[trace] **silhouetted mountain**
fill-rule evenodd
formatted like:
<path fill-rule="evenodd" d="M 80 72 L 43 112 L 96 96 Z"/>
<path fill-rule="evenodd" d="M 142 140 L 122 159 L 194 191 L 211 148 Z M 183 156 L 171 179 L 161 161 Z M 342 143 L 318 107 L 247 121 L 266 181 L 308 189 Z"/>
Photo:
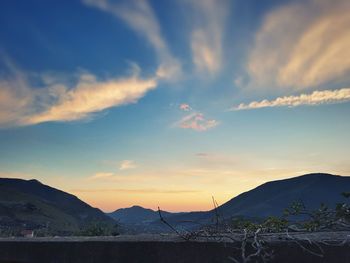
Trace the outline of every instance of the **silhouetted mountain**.
<path fill-rule="evenodd" d="M 332 207 L 337 203 L 345 201 L 341 193 L 350 191 L 350 177 L 340 176 L 321 173 L 314 173 L 288 179 L 274 181 L 263 184 L 256 188 L 247 192 L 241 194 L 219 207 L 220 212 L 224 215 L 231 216 L 239 215 L 253 217 L 266 217 L 272 215 L 281 216 L 284 209 L 288 207 L 292 202 L 301 200 L 309 210 L 319 208 L 320 204 L 323 203 Z"/>
<path fill-rule="evenodd" d="M 133 207 L 125 208 L 118 209 L 111 213 L 107 214 L 118 222 L 126 232 L 131 233 L 149 233 L 166 232 L 169 230 L 163 226 L 160 220 L 159 212 L 151 209 L 144 208 L 140 206 L 131 206 Z M 167 219 L 175 215 L 178 215 L 182 213 L 173 213 L 165 211 L 161 211 L 162 217 Z"/>
<path fill-rule="evenodd" d="M 76 232 L 92 223 L 97 223 L 109 226 L 115 225 L 115 221 L 104 214 L 101 210 L 92 207 L 82 201 L 75 196 L 43 184 L 36 180 L 28 180 L 0 178 L 0 227 L 17 228 L 43 229 L 52 233 L 63 234 L 67 234 Z"/>
<path fill-rule="evenodd" d="M 311 210 L 319 208 L 320 204 L 323 203 L 334 208 L 336 203 L 344 202 L 345 200 L 341 193 L 350 191 L 350 177 L 319 173 L 314 173 L 292 178 L 265 183 L 251 190 L 238 195 L 222 205 L 218 207 L 217 211 L 222 219 L 226 219 L 234 217 L 259 218 L 265 218 L 269 216 L 281 216 L 285 208 L 288 208 L 294 201 L 301 201 L 305 204 L 306 208 Z M 215 210 L 203 212 L 193 212 L 170 216 L 166 221 L 179 228 L 190 229 L 202 225 L 213 223 L 215 215 Z M 150 225 L 159 224 L 159 222 L 154 222 Z"/>
<path fill-rule="evenodd" d="M 13 227 L 49 229 L 52 233 L 65 234 L 74 233 L 90 223 L 97 222 L 112 226 L 117 222 L 125 226 L 129 232 L 168 232 L 169 228 L 160 221 L 158 212 L 137 206 L 117 210 L 107 215 L 98 209 L 92 207 L 72 195 L 51 187 L 42 184 L 35 180 L 7 179 L 0 179 L 0 230 Z M 218 211 L 222 219 L 226 219 L 241 216 L 249 218 L 265 218 L 272 215 L 281 216 L 285 208 L 290 206 L 295 201 L 302 201 L 308 209 L 317 209 L 322 202 L 331 207 L 338 203 L 345 201 L 341 193 L 350 191 L 350 177 L 346 177 L 320 173 L 305 175 L 288 179 L 269 182 L 261 185 L 234 198 L 218 207 Z M 182 213 L 171 213 L 162 211 L 162 215 L 169 223 L 178 228 L 192 229 L 202 225 L 214 223 L 215 210 L 198 212 Z"/>
<path fill-rule="evenodd" d="M 149 223 L 158 219 L 159 219 L 159 215 L 158 211 L 155 211 L 151 209 L 144 208 L 140 206 L 131 206 L 133 207 L 125 208 L 117 209 L 117 210 L 108 214 L 110 216 L 114 219 L 123 224 L 134 224 Z M 162 215 L 163 216 L 168 217 L 174 214 L 169 212 L 163 211 L 161 211 Z"/>

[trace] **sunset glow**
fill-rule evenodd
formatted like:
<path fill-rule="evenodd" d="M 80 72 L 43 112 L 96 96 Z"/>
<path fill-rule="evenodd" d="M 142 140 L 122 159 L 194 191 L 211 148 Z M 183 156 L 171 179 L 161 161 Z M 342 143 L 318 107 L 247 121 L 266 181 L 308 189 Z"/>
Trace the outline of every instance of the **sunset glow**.
<path fill-rule="evenodd" d="M 0 177 L 34 179 L 73 194 L 93 206 L 109 212 L 119 208 L 137 205 L 153 209 L 161 208 L 170 211 L 210 210 L 213 206 L 212 197 L 220 204 L 265 182 L 316 172 L 350 175 L 350 0 L 325 1 L 309 0 L 304 1 L 186 0 L 163 1 L 147 0 L 117 0 L 27 1 L 13 0 L 0 2 Z"/>

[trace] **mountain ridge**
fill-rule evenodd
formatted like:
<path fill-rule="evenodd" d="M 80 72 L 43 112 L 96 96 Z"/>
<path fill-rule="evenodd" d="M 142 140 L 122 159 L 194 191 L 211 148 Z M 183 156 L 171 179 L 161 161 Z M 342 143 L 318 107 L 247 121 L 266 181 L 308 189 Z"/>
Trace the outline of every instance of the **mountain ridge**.
<path fill-rule="evenodd" d="M 311 173 L 294 177 L 267 182 L 260 185 L 252 189 L 237 195 L 218 207 L 217 210 L 223 218 L 241 217 L 252 218 L 265 218 L 269 216 L 281 216 L 285 208 L 289 207 L 294 201 L 302 200 L 308 209 L 317 209 L 322 202 L 332 207 L 337 203 L 345 200 L 340 193 L 350 190 L 350 177 L 330 174 L 326 173 Z M 197 211 L 181 213 L 167 216 L 167 221 L 176 227 L 190 229 L 201 224 L 204 225 L 214 222 L 215 210 L 213 209 L 208 211 Z M 160 219 L 147 224 L 153 227 L 161 224 Z M 163 230 L 166 230 L 166 226 L 164 226 Z"/>
<path fill-rule="evenodd" d="M 112 219 L 105 215 L 101 210 L 92 207 L 75 196 L 58 189 L 46 185 L 34 179 L 30 180 L 26 180 L 14 178 L 0 178 L 0 226 L 10 226 L 14 229 L 28 228 L 41 230 L 45 228 L 46 232 L 50 227 L 50 232 L 57 234 L 70 234 L 75 233 L 92 223 L 98 222 L 112 227 L 116 223 Z"/>
<path fill-rule="evenodd" d="M 129 233 L 152 232 L 169 232 L 168 227 L 161 222 L 158 211 L 136 205 L 126 208 L 122 208 L 106 214 L 100 210 L 92 207 L 75 196 L 55 188 L 46 185 L 34 179 L 30 180 L 7 178 L 0 178 L 0 225 L 15 222 L 19 224 L 26 222 L 33 225 L 43 225 L 48 221 L 52 222 L 52 227 L 63 232 L 72 232 L 91 222 L 102 222 L 108 224 L 119 224 L 125 226 Z M 341 193 L 350 191 L 350 177 L 323 173 L 312 173 L 289 178 L 266 182 L 250 190 L 237 195 L 221 205 L 216 210 L 173 213 L 165 211 L 161 211 L 163 218 L 172 225 L 181 229 L 192 229 L 201 225 L 210 224 L 214 222 L 215 213 L 217 210 L 223 219 L 228 219 L 234 217 L 259 218 L 265 218 L 269 216 L 280 216 L 283 212 L 292 202 L 302 200 L 308 209 L 317 209 L 322 202 L 331 207 L 344 200 Z"/>

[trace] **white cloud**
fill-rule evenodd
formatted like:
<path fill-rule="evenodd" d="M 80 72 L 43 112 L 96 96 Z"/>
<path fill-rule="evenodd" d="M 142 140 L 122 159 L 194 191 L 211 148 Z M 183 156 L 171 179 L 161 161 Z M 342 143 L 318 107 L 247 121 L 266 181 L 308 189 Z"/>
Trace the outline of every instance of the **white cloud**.
<path fill-rule="evenodd" d="M 8 71 L 10 76 L 6 78 L 3 76 L 1 76 L 0 83 L 0 127 L 5 126 L 11 126 L 15 123 L 19 123 L 24 115 L 30 114 L 32 110 L 31 107 L 34 101 L 34 91 L 28 88 L 27 80 L 26 75 L 17 68 L 10 58 L 3 54 L 2 54 L 1 59 L 6 67 Z"/>
<path fill-rule="evenodd" d="M 311 105 L 330 104 L 337 103 L 346 102 L 350 101 L 350 88 L 345 88 L 343 89 L 335 90 L 331 90 L 315 91 L 310 94 L 303 94 L 296 96 L 291 96 L 279 97 L 273 100 L 254 101 L 247 104 L 242 103 L 236 107 L 232 108 L 232 110 L 240 110 L 255 109 L 269 107 L 279 107 L 283 106 L 294 107 L 301 105 Z"/>
<path fill-rule="evenodd" d="M 179 105 L 179 109 L 185 112 L 187 112 L 187 115 L 180 119 L 180 120 L 173 124 L 174 127 L 176 127 L 184 129 L 191 129 L 197 131 L 205 131 L 215 127 L 220 123 L 216 120 L 212 119 L 208 119 L 208 118 L 204 116 L 204 114 L 193 109 L 189 104 L 183 103 Z"/>
<path fill-rule="evenodd" d="M 96 76 L 92 74 L 84 73 L 79 75 L 78 79 L 74 85 L 69 85 L 65 82 L 58 79 L 53 81 L 41 88 L 34 88 L 32 84 L 27 80 L 24 73 L 17 71 L 15 75 L 5 80 L 0 80 L 0 127 L 31 125 L 51 121 L 73 121 L 82 119 L 91 118 L 94 114 L 109 108 L 137 102 L 142 97 L 149 91 L 156 88 L 157 83 L 154 78 L 144 79 L 140 78 L 137 72 L 126 78 L 113 78 L 105 80 L 98 80 Z M 43 78 L 41 75 L 41 81 L 44 82 Z"/>
<path fill-rule="evenodd" d="M 124 160 L 120 162 L 119 169 L 122 170 L 126 170 L 133 169 L 137 167 L 136 163 L 132 160 Z"/>
<path fill-rule="evenodd" d="M 213 119 L 207 119 L 202 113 L 198 112 L 194 112 L 184 117 L 174 125 L 183 129 L 191 129 L 197 131 L 205 131 L 215 127 L 219 124 L 219 122 Z"/>
<path fill-rule="evenodd" d="M 191 45 L 193 56 L 193 62 L 199 72 L 209 73 L 213 74 L 219 71 L 222 65 L 223 45 L 222 43 L 223 39 L 224 25 L 228 10 L 228 1 L 203 0 L 199 1 L 192 0 L 191 2 L 194 10 L 191 14 L 197 22 L 197 26 L 193 30 L 191 38 Z"/>
<path fill-rule="evenodd" d="M 303 89 L 318 87 L 327 83 L 343 83 L 349 80 L 350 66 L 350 2 L 346 0 L 328 1 L 314 0 L 300 1 L 272 11 L 265 18 L 263 23 L 256 36 L 255 45 L 248 57 L 247 71 L 251 79 L 251 85 L 255 87 L 279 87 Z"/>
<path fill-rule="evenodd" d="M 10 126 L 19 124 L 23 122 L 23 118 L 25 115 L 30 113 L 30 109 L 32 105 L 33 101 L 33 92 L 27 89 L 23 89 L 21 86 L 17 86 L 17 79 L 12 80 L 14 81 L 0 80 L 0 126 Z"/>
<path fill-rule="evenodd" d="M 129 0 L 122 3 L 113 3 L 107 0 L 83 0 L 82 2 L 89 6 L 92 6 L 104 11 L 110 13 L 123 20 L 129 27 L 142 36 L 149 42 L 156 52 L 161 64 L 160 65 L 157 71 L 157 76 L 160 78 L 172 79 L 178 77 L 181 73 L 181 66 L 179 61 L 173 57 L 165 40 L 162 36 L 159 23 L 148 1 L 144 0 Z"/>
<path fill-rule="evenodd" d="M 181 103 L 183 104 L 180 104 L 179 109 L 185 111 L 190 111 L 192 109 L 190 105 L 185 103 Z"/>
<path fill-rule="evenodd" d="M 37 80 L 43 86 L 39 88 L 28 79 L 25 74 L 16 68 L 8 58 L 5 62 L 13 76 L 0 79 L 0 127 L 31 125 L 51 121 L 72 121 L 90 118 L 95 114 L 109 108 L 137 102 L 142 97 L 150 90 L 155 89 L 160 78 L 172 78 L 178 75 L 181 70 L 178 62 L 171 54 L 161 34 L 159 25 L 152 10 L 147 1 L 139 0 L 129 1 L 122 5 L 112 4 L 106 0 L 85 0 L 84 3 L 94 6 L 118 16 L 137 32 L 145 37 L 157 52 L 161 63 L 154 77 L 142 79 L 139 75 L 139 68 L 134 66 L 134 71 L 131 76 L 120 78 L 99 79 L 94 75 L 86 72 L 79 74 L 75 81 L 71 81 L 72 75 L 69 82 L 55 77 L 48 78 L 44 75 L 36 74 Z"/>
<path fill-rule="evenodd" d="M 133 76 L 123 79 L 111 79 L 104 81 L 97 80 L 95 76 L 91 74 L 85 74 L 81 75 L 77 84 L 72 89 L 60 84 L 56 85 L 49 88 L 56 97 L 56 103 L 49 106 L 46 110 L 27 119 L 28 124 L 33 124 L 50 121 L 72 121 L 86 118 L 91 116 L 91 114 L 113 107 L 137 102 L 137 100 L 144 96 L 145 93 L 155 88 L 157 84 L 154 79 L 148 79 L 144 80 L 137 77 L 139 76 Z"/>

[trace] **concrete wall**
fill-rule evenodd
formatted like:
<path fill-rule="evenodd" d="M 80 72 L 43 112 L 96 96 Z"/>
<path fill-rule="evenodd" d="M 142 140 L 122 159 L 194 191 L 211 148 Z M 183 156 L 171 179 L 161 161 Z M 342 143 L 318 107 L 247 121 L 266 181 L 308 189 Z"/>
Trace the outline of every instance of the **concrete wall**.
<path fill-rule="evenodd" d="M 231 262 L 228 257 L 234 257 L 241 262 L 241 242 L 217 242 L 212 240 L 186 241 L 176 238 L 166 238 L 158 236 L 157 237 L 147 238 L 138 237 L 132 238 L 127 237 L 109 238 L 80 238 L 24 239 L 0 239 L 0 263 L 32 263 L 36 262 L 59 263 L 91 263 L 95 262 L 108 263 L 130 262 L 141 263 L 145 262 L 154 263 L 160 262 L 171 263 L 190 263 L 201 262 L 199 263 Z M 315 256 L 308 252 L 303 251 L 300 244 L 314 251 L 320 252 L 319 247 L 310 245 L 309 241 L 305 240 L 298 244 L 290 240 L 272 240 L 268 245 L 270 249 L 274 250 L 274 257 L 270 262 L 294 263 L 311 262 L 350 262 L 350 247 L 348 242 L 342 246 L 334 245 L 331 246 L 323 244 L 320 245 L 324 252 L 322 258 Z M 339 244 L 338 239 L 334 242 Z M 260 262 L 255 260 L 251 262 Z"/>

